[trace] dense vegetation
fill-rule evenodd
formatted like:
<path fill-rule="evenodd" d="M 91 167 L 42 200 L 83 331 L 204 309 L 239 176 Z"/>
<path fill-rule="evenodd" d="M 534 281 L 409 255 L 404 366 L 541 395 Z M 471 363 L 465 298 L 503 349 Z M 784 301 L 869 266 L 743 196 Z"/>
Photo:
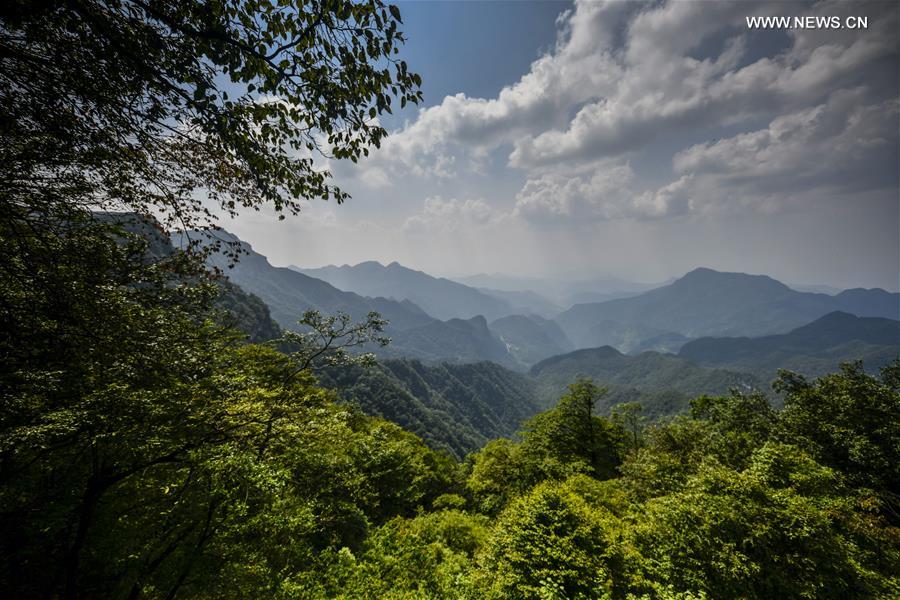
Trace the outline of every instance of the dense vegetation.
<path fill-rule="evenodd" d="M 866 375 L 857 364 L 811 383 L 786 373 L 779 382 L 787 397 L 785 409 L 775 413 L 760 394 L 702 397 L 693 401 L 691 415 L 645 429 L 635 406 L 622 406 L 611 420 L 592 415 L 592 407 L 602 392 L 586 381 L 573 385 L 554 409 L 527 421 L 520 443 L 496 440 L 465 461 L 461 495 L 439 497 L 432 510 L 411 518 L 395 518 L 371 536 L 358 552 L 343 551 L 331 562 L 318 594 L 342 597 L 530 598 L 800 598 L 895 597 L 900 589 L 900 543 L 897 518 L 899 364 L 893 364 L 878 378 Z"/>
<path fill-rule="evenodd" d="M 338 390 L 343 400 L 351 403 L 367 414 L 382 417 L 396 423 L 425 440 L 431 448 L 447 451 L 459 459 L 479 448 L 490 439 L 511 436 L 517 431 L 522 421 L 540 411 L 534 392 L 534 382 L 529 378 L 490 362 L 428 365 L 411 359 L 389 359 L 381 362 L 376 368 L 344 367 L 324 370 L 320 376 L 321 384 Z"/>
<path fill-rule="evenodd" d="M 533 366 L 529 373 L 535 381 L 537 400 L 545 407 L 552 405 L 565 390 L 568 383 L 580 378 L 588 378 L 601 382 L 608 387 L 608 394 L 601 399 L 599 409 L 605 414 L 616 404 L 640 401 L 648 417 L 663 417 L 688 411 L 690 399 L 701 394 L 723 394 L 734 388 L 745 392 L 764 389 L 763 382 L 752 375 L 728 370 L 701 367 L 684 358 L 655 352 L 646 352 L 633 356 L 624 355 L 613 348 L 607 347 L 580 350 L 549 358 Z"/>

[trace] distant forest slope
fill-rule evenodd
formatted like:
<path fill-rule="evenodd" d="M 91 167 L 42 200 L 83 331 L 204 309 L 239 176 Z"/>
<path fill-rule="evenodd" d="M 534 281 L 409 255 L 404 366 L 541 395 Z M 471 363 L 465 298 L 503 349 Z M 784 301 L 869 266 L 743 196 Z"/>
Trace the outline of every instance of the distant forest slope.
<path fill-rule="evenodd" d="M 858 317 L 848 313 L 836 311 L 785 334 L 751 338 L 701 338 L 690 342 L 681 348 L 679 355 L 700 364 L 752 372 L 767 378 L 772 378 L 778 369 L 794 370 L 809 376 L 818 376 L 835 370 L 842 361 L 862 360 L 866 369 L 873 373 L 900 356 L 900 321 L 874 317 Z"/>
<path fill-rule="evenodd" d="M 519 429 L 523 421 L 540 410 L 535 399 L 533 381 L 523 375 L 489 362 L 456 365 L 452 364 L 428 365 L 416 360 L 402 359 L 388 359 L 369 369 L 358 367 L 326 370 L 320 377 L 322 385 L 337 389 L 343 399 L 359 406 L 365 413 L 386 418 L 423 438 L 431 447 L 445 450 L 459 458 L 480 447 L 490 439 L 509 436 Z"/>
<path fill-rule="evenodd" d="M 447 450 L 459 458 L 493 438 L 510 436 L 520 429 L 523 421 L 553 404 L 566 392 L 568 384 L 586 377 L 610 391 L 595 407 L 599 414 L 606 414 L 616 404 L 635 401 L 642 403 L 644 414 L 652 419 L 686 412 L 690 398 L 705 394 L 723 394 L 734 388 L 744 391 L 768 387 L 752 375 L 702 367 L 680 357 L 650 352 L 637 356 L 627 356 L 608 347 L 576 351 L 549 359 L 538 364 L 526 375 L 490 362 L 426 364 L 418 360 L 392 359 L 380 361 L 377 367 L 366 369 L 358 367 L 326 370 L 320 377 L 321 384 L 337 390 L 343 399 L 359 406 L 365 413 L 386 418 L 419 435 L 433 448 Z"/>
<path fill-rule="evenodd" d="M 535 379 L 537 397 L 543 406 L 551 406 L 565 391 L 567 385 L 576 380 L 586 378 L 608 388 L 610 392 L 603 400 L 597 411 L 604 413 L 617 403 L 637 401 L 642 403 L 646 415 L 653 417 L 672 415 L 687 410 L 689 399 L 704 394 L 723 394 L 734 388 L 744 391 L 767 388 L 766 384 L 751 374 L 702 367 L 684 358 L 655 352 L 646 352 L 636 356 L 626 356 L 610 346 L 585 349 L 550 358 L 535 365 L 528 374 Z"/>
<path fill-rule="evenodd" d="M 272 317 L 269 306 L 265 301 L 226 278 L 220 278 L 215 281 L 221 291 L 215 302 L 216 306 L 223 311 L 222 320 L 226 326 L 233 327 L 246 334 L 250 342 L 262 342 L 272 340 L 281 336 L 281 327 Z M 132 213 L 106 213 L 95 213 L 97 220 L 116 223 L 128 232 L 143 237 L 147 242 L 144 259 L 149 262 L 156 262 L 172 256 L 175 251 L 175 246 L 170 237 L 157 222 L 149 218 Z"/>

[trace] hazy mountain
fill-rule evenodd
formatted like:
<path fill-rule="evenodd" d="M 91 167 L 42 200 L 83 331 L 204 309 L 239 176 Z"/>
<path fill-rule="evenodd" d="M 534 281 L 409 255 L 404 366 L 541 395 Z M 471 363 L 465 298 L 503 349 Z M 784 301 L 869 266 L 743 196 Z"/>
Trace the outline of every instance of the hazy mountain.
<path fill-rule="evenodd" d="M 410 357 L 430 362 L 447 361 L 457 363 L 484 361 L 492 361 L 508 367 L 523 368 L 511 355 L 504 344 L 491 332 L 484 317 L 479 316 L 469 319 L 452 319 L 445 321 L 433 320 L 426 324 L 391 333 L 392 344 L 378 353 L 384 356 L 397 356 Z"/>
<path fill-rule="evenodd" d="M 602 302 L 623 298 L 634 297 L 642 292 L 636 291 L 601 292 L 597 291 L 581 291 L 565 296 L 563 304 L 569 307 L 579 304 Z"/>
<path fill-rule="evenodd" d="M 796 291 L 805 292 L 821 293 L 829 295 L 835 295 L 843 291 L 842 289 L 827 285 L 819 284 L 797 284 L 789 283 L 788 286 Z"/>
<path fill-rule="evenodd" d="M 511 435 L 519 429 L 522 421 L 538 412 L 533 381 L 528 377 L 489 362 L 482 362 L 462 365 L 450 364 L 427 365 L 415 360 L 384 360 L 377 368 L 363 369 L 358 367 L 327 370 L 320 379 L 325 386 L 336 388 L 345 400 L 355 403 L 367 414 L 384 417 L 419 435 L 434 448 L 448 450 L 459 458 L 481 446 L 490 439 Z"/>
<path fill-rule="evenodd" d="M 835 311 L 813 322 L 783 334 L 753 338 L 701 338 L 685 344 L 679 352 L 679 356 L 707 365 L 750 371 L 769 379 L 781 368 L 797 371 L 809 376 L 816 376 L 836 370 L 840 363 L 849 360 L 863 360 L 867 370 L 875 371 L 900 355 L 900 321 L 874 317 L 858 317 L 848 313 Z"/>
<path fill-rule="evenodd" d="M 532 291 L 509 291 L 486 288 L 477 288 L 480 292 L 499 299 L 509 304 L 512 308 L 513 314 L 531 315 L 529 314 L 538 315 L 545 318 L 553 318 L 563 311 L 563 307 L 555 303 Z"/>
<path fill-rule="evenodd" d="M 477 288 L 485 288 L 503 291 L 533 291 L 540 288 L 545 285 L 546 281 L 542 279 L 533 277 L 519 277 L 496 273 L 492 274 L 478 274 L 466 276 L 455 277 L 451 278 L 455 281 L 465 285 Z"/>
<path fill-rule="evenodd" d="M 221 279 L 216 282 L 219 289 L 219 294 L 214 302 L 215 307 L 220 310 L 220 320 L 226 325 L 247 334 L 247 339 L 251 342 L 263 342 L 279 338 L 282 333 L 278 323 L 273 320 L 269 308 L 265 302 L 255 295 L 243 289 L 238 285 L 226 279 Z M 132 213 L 99 212 L 94 214 L 99 221 L 112 222 L 120 226 L 126 231 L 146 239 L 145 259 L 152 263 L 165 259 L 175 253 L 176 245 L 160 224 L 154 218 Z"/>
<path fill-rule="evenodd" d="M 385 266 L 373 260 L 355 265 L 329 266 L 313 269 L 290 268 L 294 270 L 327 282 L 342 290 L 350 291 L 366 296 L 380 296 L 401 300 L 408 300 L 418 305 L 430 315 L 438 319 L 469 318 L 479 315 L 492 319 L 511 314 L 515 311 L 510 303 L 506 300 L 445 278 L 437 278 L 423 272 L 410 269 L 395 262 Z"/>
<path fill-rule="evenodd" d="M 622 323 L 610 320 L 604 320 L 589 327 L 580 334 L 581 343 L 577 347 L 590 347 L 611 346 L 625 353 L 633 353 L 644 350 L 667 351 L 677 350 L 688 338 L 680 334 L 639 323 Z"/>
<path fill-rule="evenodd" d="M 860 288 L 853 288 L 841 292 L 833 297 L 834 310 L 847 312 L 862 317 L 881 317 L 900 321 L 900 293 L 891 293 L 879 288 L 868 289 Z"/>
<path fill-rule="evenodd" d="M 654 352 L 647 352 L 634 356 L 627 356 L 608 346 L 584 349 L 547 359 L 533 366 L 529 373 L 537 382 L 537 398 L 545 405 L 551 405 L 565 390 L 567 385 L 580 378 L 589 378 L 599 385 L 607 386 L 610 392 L 599 407 L 601 413 L 619 402 L 638 401 L 644 406 L 645 414 L 656 416 L 675 414 L 686 409 L 691 398 L 704 394 L 725 394 L 733 387 L 742 390 L 763 389 L 762 382 L 750 374 L 702 367 L 682 357 Z"/>
<path fill-rule="evenodd" d="M 276 267 L 270 264 L 266 257 L 254 251 L 248 243 L 240 241 L 240 245 L 243 251 L 237 263 L 232 265 L 230 260 L 222 254 L 215 254 L 209 259 L 211 264 L 220 268 L 231 281 L 260 297 L 270 308 L 273 317 L 283 328 L 293 328 L 304 311 L 312 309 L 331 314 L 341 311 L 346 312 L 358 320 L 364 319 L 370 311 L 376 311 L 391 322 L 391 330 L 400 330 L 425 324 L 434 319 L 411 302 L 401 302 L 380 298 L 367 298 L 351 292 L 342 291 L 323 281 L 286 268 Z M 237 237 L 225 232 L 218 232 L 216 237 L 229 242 L 239 241 Z"/>
<path fill-rule="evenodd" d="M 613 277 L 602 277 L 583 279 L 535 278 L 515 277 L 499 274 L 479 274 L 471 276 L 455 277 L 455 281 L 475 287 L 503 291 L 515 291 L 536 293 L 559 306 L 568 307 L 577 302 L 606 300 L 633 295 L 658 287 L 658 284 L 651 284 L 635 282 Z"/>
<path fill-rule="evenodd" d="M 597 345 L 598 328 L 628 326 L 637 329 L 636 337 L 640 338 L 646 329 L 653 338 L 661 332 L 693 338 L 704 336 L 755 336 L 784 333 L 835 310 L 841 310 L 861 316 L 876 316 L 896 319 L 900 308 L 900 295 L 878 290 L 848 290 L 834 296 L 823 294 L 796 291 L 768 276 L 727 273 L 702 268 L 692 271 L 671 284 L 629 298 L 574 306 L 556 319 L 578 348 Z"/>
<path fill-rule="evenodd" d="M 511 315 L 491 322 L 489 328 L 506 346 L 509 353 L 518 361 L 527 367 L 547 357 L 571 351 L 574 347 L 556 323 L 538 316 Z"/>
<path fill-rule="evenodd" d="M 691 339 L 680 334 L 668 332 L 653 336 L 653 335 L 642 340 L 635 346 L 630 347 L 626 352 L 632 354 L 637 354 L 648 351 L 655 351 L 667 353 L 677 353 L 680 348 Z"/>
<path fill-rule="evenodd" d="M 381 297 L 373 298 L 341 290 L 326 282 L 291 269 L 272 266 L 264 256 L 254 251 L 248 243 L 240 242 L 243 251 L 238 262 L 232 266 L 230 260 L 221 253 L 213 256 L 209 262 L 222 269 L 232 282 L 257 295 L 270 307 L 273 318 L 284 328 L 294 327 L 304 311 L 312 309 L 329 315 L 343 310 L 357 320 L 363 320 L 370 311 L 377 311 L 390 322 L 386 332 L 393 342 L 386 348 L 371 349 L 384 357 L 409 357 L 431 362 L 449 361 L 454 362 L 492 361 L 505 366 L 523 368 L 511 356 L 502 342 L 489 331 L 485 317 L 479 316 L 467 320 L 453 319 L 442 321 L 433 318 L 409 300 L 398 301 Z M 217 236 L 227 241 L 239 241 L 236 236 L 221 231 Z"/>

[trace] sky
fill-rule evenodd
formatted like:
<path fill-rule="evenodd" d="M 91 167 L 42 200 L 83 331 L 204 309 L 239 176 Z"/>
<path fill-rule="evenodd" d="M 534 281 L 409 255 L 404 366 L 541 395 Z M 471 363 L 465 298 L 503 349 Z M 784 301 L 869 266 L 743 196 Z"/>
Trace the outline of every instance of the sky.
<path fill-rule="evenodd" d="M 402 56 L 423 79 L 424 103 L 382 119 L 390 138 L 360 164 L 331 160 L 323 163 L 352 198 L 342 205 L 315 201 L 299 216 L 277 222 L 264 212 L 221 223 L 276 264 L 309 267 L 377 260 L 448 276 L 488 273 L 550 278 L 621 278 L 633 281 L 664 281 L 698 267 L 767 274 L 788 283 L 897 289 L 900 278 L 900 58 L 898 2 L 595 1 L 585 2 L 399 2 L 407 41 Z M 867 29 L 800 29 L 748 28 L 747 16 L 807 16 L 868 17 Z"/>

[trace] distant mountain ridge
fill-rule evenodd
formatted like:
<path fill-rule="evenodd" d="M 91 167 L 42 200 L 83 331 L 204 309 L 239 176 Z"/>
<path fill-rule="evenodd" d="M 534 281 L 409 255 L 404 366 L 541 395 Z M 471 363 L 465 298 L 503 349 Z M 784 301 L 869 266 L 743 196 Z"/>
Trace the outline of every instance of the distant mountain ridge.
<path fill-rule="evenodd" d="M 273 318 L 285 329 L 295 328 L 298 320 L 306 310 L 317 310 L 330 314 L 340 311 L 345 312 L 360 321 L 371 311 L 376 311 L 389 320 L 394 328 L 403 329 L 428 323 L 433 319 L 420 308 L 411 302 L 400 302 L 384 298 L 367 298 L 351 292 L 342 291 L 323 281 L 286 268 L 272 266 L 266 257 L 256 252 L 250 244 L 227 232 L 221 231 L 215 235 L 225 242 L 239 242 L 242 252 L 236 264 L 222 253 L 214 254 L 209 259 L 210 264 L 221 269 L 231 281 L 260 297 L 269 306 Z"/>
<path fill-rule="evenodd" d="M 655 417 L 676 414 L 687 409 L 689 399 L 702 394 L 725 394 L 734 388 L 744 391 L 766 388 L 763 382 L 751 374 L 700 366 L 685 358 L 656 352 L 647 352 L 632 356 L 626 355 L 609 346 L 583 349 L 549 358 L 534 365 L 528 373 L 536 381 L 538 401 L 548 406 L 564 391 L 569 383 L 582 378 L 588 378 L 610 390 L 598 408 L 602 413 L 619 402 L 640 401 L 647 415 Z"/>
<path fill-rule="evenodd" d="M 900 295 L 879 289 L 862 289 L 846 290 L 833 296 L 817 293 L 799 292 L 767 276 L 720 272 L 705 268 L 697 268 L 671 284 L 632 297 L 599 303 L 579 304 L 562 313 L 557 320 L 576 347 L 591 347 L 604 343 L 603 335 L 614 327 L 633 330 L 638 346 L 642 337 L 676 334 L 689 338 L 709 336 L 757 336 L 784 333 L 836 310 L 848 312 L 856 315 L 897 319 L 900 314 Z M 606 321 L 608 326 L 596 328 Z"/>
<path fill-rule="evenodd" d="M 508 301 L 460 283 L 404 267 L 395 261 L 385 266 L 375 261 L 367 261 L 356 265 L 330 266 L 312 269 L 290 268 L 298 272 L 323 280 L 342 290 L 354 292 L 366 296 L 381 296 L 398 300 L 408 300 L 421 307 L 431 316 L 441 320 L 457 318 L 467 319 L 479 315 L 491 320 L 514 313 L 513 305 Z"/>
<path fill-rule="evenodd" d="M 717 366 L 754 372 L 771 378 L 777 369 L 797 370 L 811 377 L 834 371 L 842 361 L 852 358 L 863 361 L 867 370 L 874 371 L 900 356 L 900 321 L 876 317 L 860 317 L 836 310 L 813 322 L 783 334 L 753 338 L 744 337 L 720 338 L 707 337 L 694 340 L 684 345 L 678 355 L 706 366 Z"/>
<path fill-rule="evenodd" d="M 479 315 L 468 319 L 451 319 L 444 321 L 434 318 L 413 302 L 379 297 L 369 297 L 341 290 L 326 282 L 294 270 L 271 265 L 266 258 L 231 233 L 217 232 L 217 238 L 227 242 L 240 244 L 242 252 L 236 264 L 221 252 L 211 256 L 209 262 L 222 270 L 231 282 L 258 296 L 269 306 L 272 316 L 281 327 L 288 329 L 297 328 L 297 322 L 306 310 L 317 310 L 325 314 L 334 314 L 339 311 L 347 312 L 355 320 L 363 320 L 370 311 L 378 312 L 390 322 L 385 332 L 393 341 L 387 348 L 369 348 L 381 357 L 409 357 L 433 363 L 443 362 L 460 363 L 480 361 L 490 361 L 512 368 L 525 369 L 527 365 L 519 363 L 490 329 L 484 316 Z"/>
<path fill-rule="evenodd" d="M 629 281 L 615 277 L 600 277 L 585 279 L 545 279 L 534 277 L 517 277 L 498 274 L 478 274 L 469 276 L 454 277 L 453 280 L 476 288 L 510 292 L 533 292 L 559 306 L 570 307 L 576 303 L 603 301 L 618 298 L 636 295 L 661 285 Z"/>

